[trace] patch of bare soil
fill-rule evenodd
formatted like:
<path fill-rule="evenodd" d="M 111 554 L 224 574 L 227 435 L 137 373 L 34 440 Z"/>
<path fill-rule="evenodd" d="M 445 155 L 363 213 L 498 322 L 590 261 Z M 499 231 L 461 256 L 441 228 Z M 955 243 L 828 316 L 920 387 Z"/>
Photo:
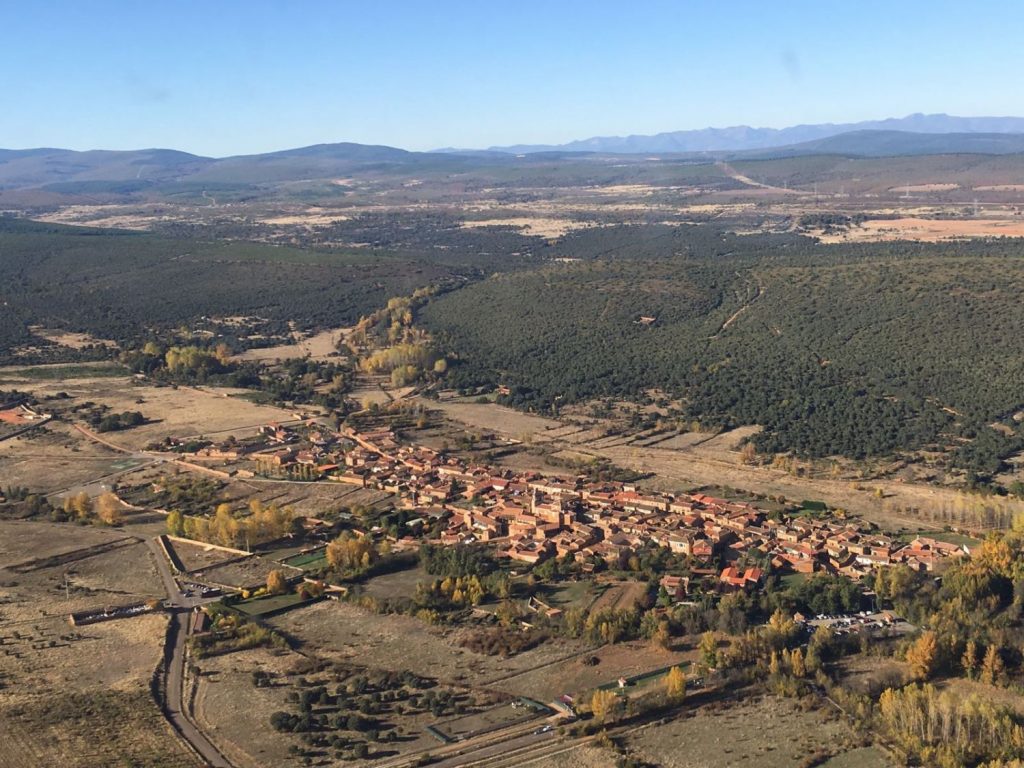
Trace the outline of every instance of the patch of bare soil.
<path fill-rule="evenodd" d="M 896 193 L 901 192 L 905 193 L 928 192 L 941 192 L 959 189 L 960 185 L 956 183 L 924 183 L 926 184 L 907 185 L 890 188 L 888 191 Z"/>
<path fill-rule="evenodd" d="M 531 439 L 542 436 L 545 430 L 558 428 L 562 425 L 557 421 L 520 412 L 513 409 L 491 403 L 478 403 L 435 401 L 422 398 L 415 398 L 416 402 L 432 410 L 439 410 L 445 415 L 472 427 L 483 430 L 497 432 L 514 439 Z"/>
<path fill-rule="evenodd" d="M 321 360 L 339 356 L 338 345 L 350 330 L 349 328 L 334 328 L 306 337 L 297 337 L 292 344 L 282 345 L 271 347 L 250 349 L 234 356 L 234 360 L 247 361 L 270 361 L 309 357 L 314 360 Z"/>
<path fill-rule="evenodd" d="M 552 238 L 560 237 L 571 231 L 597 226 L 594 222 L 578 221 L 564 219 L 537 217 L 513 217 L 482 220 L 469 220 L 461 222 L 464 228 L 473 228 L 499 226 L 509 226 L 524 230 L 524 234 Z"/>
<path fill-rule="evenodd" d="M 69 224 L 87 224 L 92 227 L 127 229 L 143 231 L 149 229 L 155 222 L 172 220 L 177 217 L 145 213 L 132 206 L 108 205 L 75 205 L 64 207 L 58 211 L 37 216 L 40 221 Z"/>
<path fill-rule="evenodd" d="M 981 218 L 927 219 L 906 217 L 892 220 L 869 220 L 856 227 L 852 227 L 839 233 L 820 236 L 821 241 L 826 243 L 849 242 L 874 242 L 898 240 L 915 240 L 927 242 L 985 237 L 1024 237 L 1024 221 L 1020 218 Z"/>
<path fill-rule="evenodd" d="M 57 329 L 48 329 L 36 326 L 30 326 L 29 330 L 35 335 L 46 339 L 59 345 L 75 349 L 80 349 L 90 346 L 103 346 L 116 347 L 117 343 L 111 340 L 98 338 L 86 333 L 80 333 Z"/>

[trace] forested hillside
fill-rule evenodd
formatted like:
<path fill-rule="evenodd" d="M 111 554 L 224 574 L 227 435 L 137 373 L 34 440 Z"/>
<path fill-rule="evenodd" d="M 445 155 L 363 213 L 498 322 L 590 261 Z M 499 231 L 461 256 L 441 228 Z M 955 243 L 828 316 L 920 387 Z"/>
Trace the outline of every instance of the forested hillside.
<path fill-rule="evenodd" d="M 0 217 L 0 265 L 5 279 L 0 283 L 0 358 L 10 358 L 17 346 L 43 343 L 28 330 L 31 325 L 85 332 L 132 346 L 160 331 L 194 323 L 201 318 L 243 316 L 260 319 L 249 325 L 247 333 L 269 335 L 288 333 L 290 322 L 300 329 L 343 326 L 383 305 L 390 296 L 410 294 L 415 288 L 478 277 L 490 266 L 498 269 L 496 241 L 508 249 L 531 240 L 511 233 L 480 232 L 436 247 L 430 239 L 388 243 L 395 246 L 347 250 L 310 250 L 203 238 L 202 231 L 189 231 L 185 237 L 163 237 L 135 232 L 60 226 Z"/>
<path fill-rule="evenodd" d="M 459 359 L 450 374 L 457 387 L 509 385 L 513 404 L 550 412 L 564 404 L 601 396 L 634 396 L 653 386 L 684 397 L 690 415 L 709 426 L 766 425 L 758 446 L 765 451 L 795 450 L 799 455 L 864 457 L 923 447 L 952 451 L 960 465 L 981 473 L 996 471 L 998 459 L 1021 447 L 1020 427 L 1011 417 L 1024 406 L 1024 313 L 1019 298 L 1024 287 L 1024 244 L 1013 240 L 942 245 L 901 243 L 827 247 L 798 236 L 736 236 L 705 228 L 649 228 L 594 232 L 567 239 L 560 249 L 566 256 L 600 255 L 583 261 L 495 277 L 432 301 L 422 317 Z M 1000 433 L 985 426 L 999 420 L 1008 427 Z"/>

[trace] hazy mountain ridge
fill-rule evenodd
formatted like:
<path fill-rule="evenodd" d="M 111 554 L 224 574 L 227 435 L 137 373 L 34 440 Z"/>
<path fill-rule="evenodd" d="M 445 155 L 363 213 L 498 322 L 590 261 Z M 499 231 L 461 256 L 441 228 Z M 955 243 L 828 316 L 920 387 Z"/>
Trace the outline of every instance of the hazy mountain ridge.
<path fill-rule="evenodd" d="M 716 160 L 758 159 L 827 154 L 855 157 L 916 156 L 934 154 L 1000 154 L 1024 153 L 1024 118 L 962 118 L 943 115 L 915 115 L 905 118 L 857 125 L 911 126 L 928 130 L 915 131 L 872 128 L 834 132 L 847 126 L 797 126 L 781 130 L 741 127 L 608 139 L 593 139 L 564 146 L 523 148 L 517 153 L 487 150 L 449 150 L 419 153 L 382 145 L 366 145 L 347 142 L 315 145 L 260 154 L 213 158 L 167 149 L 77 151 L 51 148 L 0 151 L 0 191 L 36 190 L 46 194 L 125 194 L 149 189 L 155 193 L 229 185 L 248 188 L 255 185 L 339 179 L 377 173 L 394 174 L 440 173 L 445 174 L 562 162 L 607 163 L 612 155 L 634 154 L 631 162 L 646 162 L 639 154 L 656 155 L 649 160 L 670 159 L 705 163 Z M 958 133 L 938 130 L 959 127 Z"/>
<path fill-rule="evenodd" d="M 859 157 L 884 157 L 953 154 L 1014 154 L 1024 152 L 1024 133 L 913 133 L 902 131 L 865 130 L 849 132 L 824 138 L 776 148 L 735 153 L 734 157 L 757 158 L 775 158 L 816 154 L 832 154 Z"/>
<path fill-rule="evenodd" d="M 671 153 L 756 150 L 798 144 L 856 131 L 901 131 L 917 133 L 1024 133 L 1024 117 L 963 117 L 940 114 L 927 115 L 918 113 L 906 117 L 844 124 L 803 124 L 780 129 L 738 126 L 667 132 L 651 135 L 595 137 L 559 145 L 516 145 L 490 148 L 490 150 L 521 154 L 555 150 L 583 152 L 634 153 Z"/>

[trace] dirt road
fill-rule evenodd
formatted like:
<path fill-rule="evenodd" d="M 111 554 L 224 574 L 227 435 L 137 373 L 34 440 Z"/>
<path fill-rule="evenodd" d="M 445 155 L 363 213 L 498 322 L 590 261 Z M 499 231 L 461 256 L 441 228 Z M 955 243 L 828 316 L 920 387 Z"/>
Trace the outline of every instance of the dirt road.
<path fill-rule="evenodd" d="M 758 182 L 746 176 L 741 174 L 725 162 L 717 162 L 716 166 L 720 168 L 727 176 L 741 183 L 751 187 L 767 190 L 789 195 L 802 193 L 799 191 L 770 185 Z"/>
<path fill-rule="evenodd" d="M 152 539 L 147 542 L 156 559 L 157 567 L 167 592 L 168 602 L 174 611 L 169 624 L 165 655 L 164 683 L 162 687 L 163 701 L 158 702 L 171 725 L 178 733 L 208 765 L 217 768 L 233 768 L 231 764 L 196 725 L 188 714 L 184 682 L 186 645 L 191 611 L 199 602 L 194 598 L 188 598 L 183 595 L 171 572 L 169 564 L 156 539 Z"/>

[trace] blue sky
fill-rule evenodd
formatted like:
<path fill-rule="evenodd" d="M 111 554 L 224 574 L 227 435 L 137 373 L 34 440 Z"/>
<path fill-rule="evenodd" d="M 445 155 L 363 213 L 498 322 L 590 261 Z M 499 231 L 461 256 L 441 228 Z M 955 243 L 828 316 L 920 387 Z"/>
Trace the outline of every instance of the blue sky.
<path fill-rule="evenodd" d="M 158 146 L 220 156 L 338 141 L 387 144 L 412 149 L 562 142 L 579 138 L 742 124 L 778 127 L 800 123 L 843 122 L 929 112 L 972 115 L 1024 115 L 1022 17 L 1017 2 L 804 0 L 713 2 L 479 0 L 475 2 L 418 1 L 221 0 L 158 2 L 151 0 L 0 0 L 0 70 L 7 76 L 0 106 L 0 147 L 136 148 Z"/>

